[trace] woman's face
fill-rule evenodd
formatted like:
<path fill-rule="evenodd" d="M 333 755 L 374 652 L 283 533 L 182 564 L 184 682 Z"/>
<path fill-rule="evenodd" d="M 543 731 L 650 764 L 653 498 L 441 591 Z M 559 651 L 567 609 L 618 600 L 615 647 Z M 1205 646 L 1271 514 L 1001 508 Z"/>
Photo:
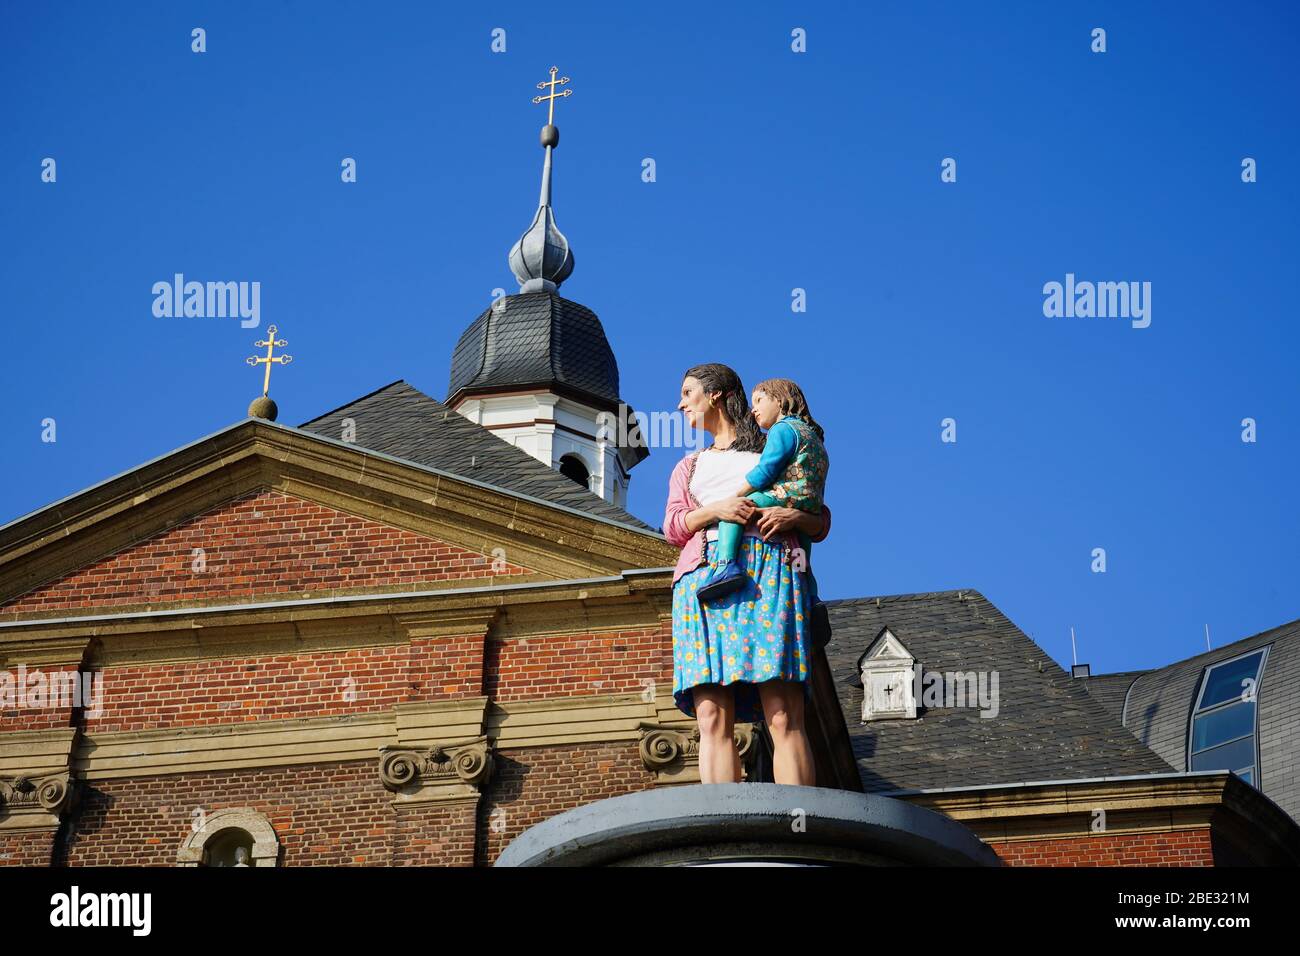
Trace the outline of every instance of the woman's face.
<path fill-rule="evenodd" d="M 681 398 L 678 407 L 685 415 L 688 425 L 693 428 L 705 428 L 707 424 L 706 419 L 711 409 L 710 398 L 706 392 L 702 383 L 694 377 L 688 376 L 682 381 Z"/>
<path fill-rule="evenodd" d="M 752 395 L 752 414 L 760 428 L 768 430 L 779 420 L 781 411 L 779 403 L 764 392 L 756 390 Z"/>

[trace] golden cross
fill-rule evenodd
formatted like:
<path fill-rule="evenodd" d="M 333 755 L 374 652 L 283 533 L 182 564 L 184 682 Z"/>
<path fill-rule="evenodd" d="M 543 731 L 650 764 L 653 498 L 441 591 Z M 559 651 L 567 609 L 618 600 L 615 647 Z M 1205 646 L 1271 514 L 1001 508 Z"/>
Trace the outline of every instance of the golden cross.
<path fill-rule="evenodd" d="M 269 391 L 269 381 L 272 364 L 289 364 L 292 360 L 292 356 L 283 354 L 272 357 L 272 347 L 285 347 L 288 341 L 274 338 L 278 329 L 274 324 L 267 329 L 268 337 L 265 341 L 255 341 L 255 347 L 266 347 L 267 353 L 265 357 L 249 356 L 245 362 L 254 368 L 259 364 L 266 364 L 264 383 L 263 396 L 267 396 Z"/>
<path fill-rule="evenodd" d="M 549 72 L 551 77 L 551 81 L 544 81 L 537 84 L 537 89 L 545 89 L 548 85 L 551 89 L 548 95 L 534 97 L 532 101 L 535 105 L 548 100 L 548 125 L 553 125 L 554 102 L 557 98 L 570 96 L 573 91 L 567 89 L 557 94 L 555 88 L 569 82 L 569 77 L 563 77 L 557 80 L 558 67 L 552 66 Z"/>

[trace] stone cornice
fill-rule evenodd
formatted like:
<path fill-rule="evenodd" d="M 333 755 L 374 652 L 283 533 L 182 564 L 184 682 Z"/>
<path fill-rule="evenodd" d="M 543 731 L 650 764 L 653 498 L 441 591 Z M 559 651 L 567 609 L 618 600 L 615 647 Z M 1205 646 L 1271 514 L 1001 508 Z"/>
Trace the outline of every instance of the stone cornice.
<path fill-rule="evenodd" d="M 677 553 L 661 536 L 291 428 L 249 419 L 0 528 L 0 603 L 119 550 L 140 543 L 213 506 L 259 489 L 276 490 L 482 553 L 504 548 L 508 561 L 560 579 L 614 573 L 624 568 L 659 567 L 674 559 Z"/>
<path fill-rule="evenodd" d="M 462 635 L 486 636 L 501 613 L 500 605 L 483 607 L 453 608 L 434 614 L 408 613 L 396 616 L 397 623 L 408 639 L 423 639 Z"/>
<path fill-rule="evenodd" d="M 1196 774 L 1164 774 L 1094 780 L 1067 781 L 928 792 L 900 791 L 885 794 L 941 812 L 973 829 L 984 841 L 1021 841 L 1153 832 L 1224 825 L 1232 829 L 1241 820 L 1251 820 L 1252 839 L 1258 843 L 1260 832 L 1267 833 L 1277 852 L 1300 864 L 1300 840 L 1295 822 L 1262 793 L 1227 772 Z"/>
<path fill-rule="evenodd" d="M 92 643 L 92 636 L 84 632 L 80 634 L 55 635 L 17 634 L 11 636 L 0 633 L 0 667 L 12 668 L 21 663 L 28 667 L 57 668 L 82 664 Z"/>
<path fill-rule="evenodd" d="M 72 755 L 78 731 L 70 726 L 38 730 L 0 732 L 0 777 L 9 779 L 24 778 L 32 779 L 58 775 L 67 771 L 71 766 Z"/>
<path fill-rule="evenodd" d="M 428 747 L 442 740 L 471 738 L 484 734 L 488 701 L 485 696 L 399 704 L 383 710 L 336 716 L 253 721 L 179 728 L 84 733 L 75 746 L 71 765 L 77 776 L 90 780 L 362 760 L 371 759 L 381 747 Z"/>
<path fill-rule="evenodd" d="M 670 764 L 655 771 L 661 780 L 674 782 L 690 780 L 699 744 L 690 742 L 695 723 L 677 711 L 670 697 L 648 701 L 634 693 L 490 703 L 486 696 L 400 703 L 383 710 L 352 715 L 256 721 L 182 728 L 82 733 L 71 751 L 70 764 L 75 776 L 88 781 L 373 759 L 384 748 L 419 751 L 455 741 L 488 738 L 496 751 L 623 742 L 630 746 L 639 746 L 645 724 L 682 734 L 683 749 L 690 751 L 679 765 Z M 0 773 L 16 768 L 59 766 L 57 754 L 26 756 L 0 766 Z M 737 735 L 746 760 L 754 750 L 751 725 L 738 725 Z M 54 742 L 25 749 L 48 751 Z M 0 742 L 19 735 L 0 735 Z"/>
<path fill-rule="evenodd" d="M 652 626 L 657 620 L 641 586 L 635 596 L 622 576 L 600 579 L 360 596 L 327 600 L 296 601 L 35 620 L 0 624 L 0 666 L 87 662 L 98 665 L 157 663 L 232 656 L 306 652 L 401 644 L 415 637 L 489 633 L 508 638 L 585 630 L 611 630 Z"/>
<path fill-rule="evenodd" d="M 546 602 L 515 603 L 503 606 L 501 615 L 492 628 L 491 635 L 494 639 L 529 638 L 544 638 L 548 636 L 657 628 L 663 623 L 653 604 L 646 596 L 649 592 L 644 590 L 634 593 L 629 590 L 597 599 L 594 589 L 577 589 L 564 598 Z"/>

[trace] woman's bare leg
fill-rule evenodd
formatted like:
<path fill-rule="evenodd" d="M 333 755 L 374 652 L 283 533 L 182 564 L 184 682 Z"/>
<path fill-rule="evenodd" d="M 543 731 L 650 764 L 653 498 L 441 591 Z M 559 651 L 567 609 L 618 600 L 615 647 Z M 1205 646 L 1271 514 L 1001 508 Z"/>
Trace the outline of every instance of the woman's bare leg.
<path fill-rule="evenodd" d="M 766 725 L 774 744 L 773 775 L 775 783 L 813 786 L 815 782 L 815 764 L 804 726 L 804 689 L 802 683 L 790 681 L 766 681 L 758 685 L 763 706 Z"/>
<path fill-rule="evenodd" d="M 692 693 L 700 734 L 699 770 L 702 783 L 739 783 L 741 769 L 738 751 L 734 739 L 734 718 L 735 714 L 733 689 L 715 684 L 697 686 Z"/>

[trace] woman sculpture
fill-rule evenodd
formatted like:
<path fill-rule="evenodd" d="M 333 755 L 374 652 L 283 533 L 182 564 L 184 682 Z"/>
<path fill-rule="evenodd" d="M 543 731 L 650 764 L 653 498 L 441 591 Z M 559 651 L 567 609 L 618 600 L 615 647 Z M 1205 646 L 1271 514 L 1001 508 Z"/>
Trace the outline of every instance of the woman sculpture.
<path fill-rule="evenodd" d="M 773 741 L 773 775 L 776 783 L 813 785 L 814 762 L 803 724 L 812 658 L 812 604 L 808 578 L 796 535 L 801 530 L 813 541 L 823 540 L 829 529 L 829 508 L 817 515 L 785 507 L 761 508 L 734 493 L 757 463 L 765 440 L 750 411 L 746 394 L 737 374 L 725 365 L 713 363 L 690 368 L 683 378 L 679 407 L 690 425 L 710 433 L 714 444 L 682 459 L 671 476 L 663 532 L 668 542 L 682 549 L 673 578 L 674 699 L 679 709 L 698 720 L 700 740 L 699 766 L 701 783 L 740 782 L 741 766 L 734 740 L 734 722 L 764 721 Z M 745 526 L 741 548 L 748 581 L 725 597 L 701 603 L 697 589 L 710 578 L 719 521 L 733 521 Z"/>

